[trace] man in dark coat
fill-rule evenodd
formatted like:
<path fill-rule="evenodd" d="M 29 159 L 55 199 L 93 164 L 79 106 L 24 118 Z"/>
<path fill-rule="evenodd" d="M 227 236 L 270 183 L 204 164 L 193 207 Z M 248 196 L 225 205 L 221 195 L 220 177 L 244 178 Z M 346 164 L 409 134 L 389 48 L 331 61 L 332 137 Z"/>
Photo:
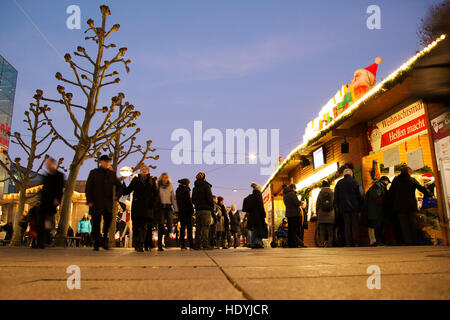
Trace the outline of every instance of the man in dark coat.
<path fill-rule="evenodd" d="M 298 231 L 301 218 L 300 207 L 301 203 L 296 193 L 296 187 L 294 183 L 289 186 L 285 186 L 283 189 L 283 200 L 286 210 L 285 215 L 288 221 L 288 246 L 291 248 L 297 248 L 299 245 L 297 237 L 297 231 Z"/>
<path fill-rule="evenodd" d="M 344 219 L 345 228 L 345 243 L 346 247 L 350 247 L 353 239 L 353 246 L 359 246 L 359 215 L 361 211 L 363 202 L 363 189 L 353 177 L 353 170 L 347 167 L 344 171 L 344 178 L 338 181 L 335 187 L 334 194 L 335 207 L 338 209 L 339 215 L 342 215 Z"/>
<path fill-rule="evenodd" d="M 208 244 L 208 239 L 209 229 L 211 222 L 211 214 L 214 209 L 214 205 L 213 196 L 211 190 L 211 185 L 206 180 L 204 172 L 199 172 L 196 177 L 192 194 L 192 201 L 195 207 L 196 213 L 196 227 L 198 231 L 197 235 L 199 235 L 199 249 L 210 249 L 210 246 Z"/>
<path fill-rule="evenodd" d="M 154 209 L 155 198 L 157 195 L 157 188 L 155 182 L 150 175 L 148 166 L 143 166 L 140 171 L 139 175 L 133 178 L 128 187 L 123 190 L 123 195 L 127 195 L 133 192 L 131 211 L 131 216 L 135 243 L 134 244 L 135 250 L 138 252 L 144 252 L 144 246 L 146 251 L 150 251 L 150 246 L 145 241 L 147 234 L 152 232 L 152 224 L 154 221 L 155 216 Z"/>
<path fill-rule="evenodd" d="M 391 183 L 389 178 L 387 176 L 383 176 L 370 187 L 366 194 L 364 202 L 363 210 L 363 214 L 367 223 L 370 245 L 375 246 L 382 245 L 384 240 L 383 233 L 383 222 L 387 216 L 386 211 L 387 186 Z"/>
<path fill-rule="evenodd" d="M 399 222 L 402 236 L 406 245 L 414 245 L 416 242 L 416 232 L 415 215 L 418 209 L 415 193 L 416 189 L 423 193 L 425 196 L 429 196 L 428 190 L 419 183 L 415 178 L 411 177 L 412 169 L 406 166 L 401 169 L 401 173 L 396 177 L 394 179 L 388 192 L 387 199 L 389 208 L 397 218 Z"/>
<path fill-rule="evenodd" d="M 110 168 L 111 159 L 106 155 L 102 155 L 99 160 L 100 164 L 98 168 L 91 170 L 88 177 L 86 185 L 86 193 L 87 203 L 90 209 L 90 214 L 92 217 L 92 227 L 94 239 L 94 250 L 98 251 L 101 245 L 107 250 L 109 249 L 108 238 L 108 234 L 112 221 L 112 212 L 113 204 L 120 196 L 122 189 L 122 185 L 114 172 Z M 101 221 L 103 217 L 103 239 L 100 231 Z"/>
<path fill-rule="evenodd" d="M 193 229 L 193 219 L 194 209 L 191 198 L 190 189 L 190 183 L 189 179 L 185 178 L 178 181 L 179 185 L 176 191 L 176 199 L 178 207 L 179 214 L 180 228 L 180 245 L 182 250 L 186 249 L 185 237 L 186 227 L 189 244 L 190 249 L 194 248 L 192 229 Z"/>
<path fill-rule="evenodd" d="M 264 248 L 262 241 L 262 236 L 265 232 L 264 228 L 266 227 L 265 222 L 266 213 L 264 207 L 262 195 L 261 190 L 261 186 L 255 183 L 252 183 L 251 186 L 253 189 L 253 193 L 246 197 L 243 202 L 243 206 L 242 210 L 247 213 L 247 227 L 250 232 L 250 243 L 251 241 L 250 247 L 253 249 Z"/>
<path fill-rule="evenodd" d="M 63 193 L 64 183 L 64 175 L 57 170 L 57 164 L 54 158 L 49 158 L 46 163 L 47 173 L 43 179 L 43 187 L 41 191 L 40 207 L 39 214 L 36 220 L 37 234 L 37 248 L 45 248 L 45 244 L 49 242 L 50 238 L 50 233 L 46 227 L 46 221 L 54 226 L 54 216 L 61 201 Z"/>

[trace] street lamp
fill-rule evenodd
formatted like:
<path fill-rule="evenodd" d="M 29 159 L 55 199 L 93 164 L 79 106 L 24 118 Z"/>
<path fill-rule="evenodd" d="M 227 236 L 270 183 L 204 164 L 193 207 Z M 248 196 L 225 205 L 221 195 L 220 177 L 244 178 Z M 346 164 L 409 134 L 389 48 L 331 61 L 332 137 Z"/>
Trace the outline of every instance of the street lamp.
<path fill-rule="evenodd" d="M 125 166 L 123 167 L 119 170 L 119 172 L 121 176 L 126 178 L 130 177 L 133 173 L 133 171 L 131 167 Z"/>

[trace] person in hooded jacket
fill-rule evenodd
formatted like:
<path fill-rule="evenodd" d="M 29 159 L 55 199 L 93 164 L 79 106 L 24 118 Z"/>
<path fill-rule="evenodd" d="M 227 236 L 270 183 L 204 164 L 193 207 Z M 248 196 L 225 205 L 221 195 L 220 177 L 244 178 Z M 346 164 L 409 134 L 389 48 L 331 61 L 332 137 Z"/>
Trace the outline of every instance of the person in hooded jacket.
<path fill-rule="evenodd" d="M 230 222 L 230 231 L 233 238 L 233 247 L 236 248 L 240 245 L 240 231 L 240 216 L 241 212 L 236 208 L 236 204 L 232 204 L 230 209 L 228 213 L 229 214 Z"/>
<path fill-rule="evenodd" d="M 91 221 L 89 220 L 88 213 L 84 213 L 83 217 L 82 218 L 78 223 L 77 228 L 77 232 L 79 232 L 81 237 L 81 245 L 87 247 L 89 244 L 89 238 L 91 233 L 92 227 Z"/>
<path fill-rule="evenodd" d="M 187 228 L 187 233 L 190 250 L 194 248 L 193 236 L 192 232 L 193 226 L 193 219 L 194 209 L 191 198 L 190 189 L 190 183 L 189 179 L 185 178 L 178 181 L 179 185 L 176 191 L 176 199 L 178 207 L 179 212 L 180 230 L 180 245 L 182 250 L 186 249 L 185 234 Z"/>
<path fill-rule="evenodd" d="M 123 195 L 127 195 L 133 192 L 131 208 L 131 216 L 134 238 L 135 243 L 134 244 L 135 251 L 139 252 L 150 251 L 152 247 L 146 241 L 148 234 L 152 232 L 152 224 L 155 223 L 155 209 L 154 211 L 155 199 L 157 196 L 157 188 L 155 182 L 150 175 L 148 166 L 142 166 L 139 175 L 134 177 L 128 186 L 123 190 Z"/>
<path fill-rule="evenodd" d="M 318 216 L 318 221 L 320 237 L 321 242 L 324 247 L 333 246 L 335 215 L 333 201 L 334 203 L 334 195 L 331 189 L 328 181 L 324 180 L 322 183 L 322 188 L 317 198 L 316 203 L 316 212 Z"/>
<path fill-rule="evenodd" d="M 214 209 L 214 205 L 213 196 L 211 190 L 211 185 L 206 180 L 205 173 L 199 172 L 196 176 L 196 180 L 194 184 L 192 195 L 192 201 L 195 207 L 196 213 L 196 227 L 198 231 L 196 234 L 199 236 L 198 249 L 210 249 L 208 242 L 208 237 L 209 229 L 211 222 L 211 216 Z"/>
<path fill-rule="evenodd" d="M 297 232 L 299 228 L 301 213 L 300 209 L 301 203 L 296 193 L 296 187 L 294 183 L 289 186 L 285 186 L 283 189 L 283 199 L 286 210 L 285 214 L 288 221 L 288 248 L 297 248 L 299 245 L 297 236 Z"/>

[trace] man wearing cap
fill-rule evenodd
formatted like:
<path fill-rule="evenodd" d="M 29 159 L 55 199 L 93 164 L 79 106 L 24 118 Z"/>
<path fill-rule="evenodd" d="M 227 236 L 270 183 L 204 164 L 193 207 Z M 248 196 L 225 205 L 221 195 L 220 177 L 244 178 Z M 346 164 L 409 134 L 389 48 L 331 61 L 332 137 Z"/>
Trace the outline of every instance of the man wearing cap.
<path fill-rule="evenodd" d="M 208 244 L 208 237 L 209 229 L 211 222 L 211 214 L 214 209 L 214 205 L 213 196 L 211 190 L 211 185 L 207 182 L 205 177 L 205 173 L 199 172 L 196 177 L 192 194 L 192 201 L 195 207 L 196 213 L 196 227 L 199 231 L 195 234 L 199 236 L 199 243 L 198 241 L 199 249 L 208 249 L 210 248 Z"/>
<path fill-rule="evenodd" d="M 345 228 L 345 243 L 346 247 L 350 247 L 352 243 L 355 247 L 359 246 L 359 215 L 361 211 L 363 202 L 363 191 L 360 185 L 353 177 L 353 172 L 351 168 L 346 168 L 343 173 L 344 174 L 344 178 L 338 181 L 335 187 L 334 194 L 335 207 L 338 209 L 338 214 L 342 215 L 344 219 Z"/>
<path fill-rule="evenodd" d="M 90 171 L 86 185 L 86 197 L 92 219 L 92 231 L 94 239 L 94 250 L 98 251 L 100 246 L 107 250 L 109 249 L 108 234 L 112 220 L 112 212 L 113 204 L 120 196 L 122 189 L 122 185 L 110 167 L 111 159 L 106 155 L 102 155 L 99 159 L 100 167 L 97 168 Z M 100 225 L 103 217 L 103 239 L 100 230 Z"/>
<path fill-rule="evenodd" d="M 370 243 L 371 246 L 383 245 L 384 240 L 383 233 L 383 221 L 385 217 L 386 207 L 387 186 L 391 183 L 390 179 L 386 176 L 383 176 L 371 186 L 367 192 L 365 201 L 364 206 L 364 214 L 367 214 L 368 231 Z"/>

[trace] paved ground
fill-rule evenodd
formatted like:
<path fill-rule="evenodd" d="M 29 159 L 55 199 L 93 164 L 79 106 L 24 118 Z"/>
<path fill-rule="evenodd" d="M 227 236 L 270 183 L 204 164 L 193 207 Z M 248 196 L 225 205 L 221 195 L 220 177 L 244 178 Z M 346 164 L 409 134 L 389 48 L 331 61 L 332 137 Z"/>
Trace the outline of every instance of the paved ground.
<path fill-rule="evenodd" d="M 275 249 L 253 250 L 247 248 L 206 251 L 183 251 L 173 249 L 160 253 L 155 251 L 139 254 L 129 249 L 94 252 L 90 249 L 81 248 L 33 250 L 24 248 L 0 247 L 0 299 L 245 299 L 446 299 L 450 299 L 450 247 L 396 247 L 374 248 L 333 248 Z M 380 266 L 381 273 L 381 290 L 369 290 L 366 285 L 368 277 L 367 268 L 372 265 Z M 81 290 L 68 290 L 67 279 L 70 275 L 65 270 L 70 265 L 79 265 L 81 272 Z"/>

